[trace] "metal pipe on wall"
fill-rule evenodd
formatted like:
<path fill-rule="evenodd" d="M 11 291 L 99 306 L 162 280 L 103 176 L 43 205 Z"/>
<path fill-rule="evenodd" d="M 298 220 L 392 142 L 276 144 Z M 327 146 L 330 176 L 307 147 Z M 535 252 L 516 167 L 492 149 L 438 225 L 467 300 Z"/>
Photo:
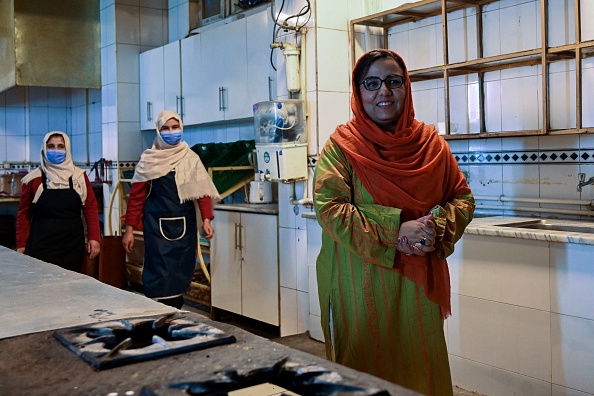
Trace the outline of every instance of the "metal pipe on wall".
<path fill-rule="evenodd" d="M 572 215 L 585 216 L 589 216 L 594 217 L 594 210 L 581 210 L 561 209 L 551 208 L 529 207 L 514 206 L 492 205 L 477 205 L 476 209 L 502 210 L 506 211 L 527 212 L 553 213 L 558 214 Z"/>
<path fill-rule="evenodd" d="M 585 206 L 590 206 L 594 207 L 594 200 L 577 200 L 559 199 L 537 198 L 508 197 L 503 195 L 499 196 L 482 196 L 478 195 L 474 196 L 475 200 L 484 200 L 506 202 L 520 202 L 525 203 L 548 204 L 574 205 Z"/>

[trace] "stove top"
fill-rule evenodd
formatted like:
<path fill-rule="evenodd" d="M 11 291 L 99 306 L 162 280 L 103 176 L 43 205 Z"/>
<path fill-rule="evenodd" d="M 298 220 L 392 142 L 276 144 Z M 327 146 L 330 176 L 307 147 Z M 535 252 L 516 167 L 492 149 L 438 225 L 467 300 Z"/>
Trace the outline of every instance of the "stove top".
<path fill-rule="evenodd" d="M 52 334 L 55 338 L 97 370 L 101 370 L 151 359 L 155 359 L 176 354 L 232 343 L 236 341 L 235 337 L 209 325 L 186 318 L 183 314 L 173 313 L 173 314 L 139 318 L 117 320 L 57 330 Z"/>
<path fill-rule="evenodd" d="M 148 386 L 143 387 L 140 392 L 141 396 L 189 395 L 194 396 L 268 395 L 347 396 L 390 396 L 389 392 L 379 388 L 369 388 L 347 384 L 340 374 L 336 372 L 315 364 L 308 364 L 304 365 L 289 361 L 289 358 L 284 358 L 270 366 L 264 366 L 249 371 L 227 370 L 215 372 L 210 380 L 202 381 L 191 381 L 172 383 L 165 389 L 155 389 Z"/>

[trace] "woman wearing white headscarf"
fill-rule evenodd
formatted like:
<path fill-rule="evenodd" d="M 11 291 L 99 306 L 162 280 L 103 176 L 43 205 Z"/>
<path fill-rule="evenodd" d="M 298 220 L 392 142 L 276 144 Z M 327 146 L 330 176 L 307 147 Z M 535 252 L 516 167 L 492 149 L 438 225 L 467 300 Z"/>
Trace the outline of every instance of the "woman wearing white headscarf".
<path fill-rule="evenodd" d="M 214 233 L 210 220 L 214 218 L 212 210 L 212 201 L 221 198 L 198 155 L 190 149 L 187 143 L 182 140 L 183 126 L 181 118 L 175 111 L 165 110 L 157 116 L 156 125 L 157 135 L 151 148 L 144 151 L 135 169 L 125 217 L 126 232 L 123 238 L 123 246 L 129 254 L 132 250 L 134 242 L 133 230 L 140 228 L 142 223 L 145 251 L 142 276 L 144 294 L 163 303 L 180 309 L 184 302 L 183 296 L 192 280 L 196 264 L 196 254 L 199 228 L 202 221 L 206 239 L 211 239 Z"/>
<path fill-rule="evenodd" d="M 85 171 L 75 166 L 72 160 L 69 137 L 62 131 L 52 131 L 45 135 L 41 149 L 41 167 L 27 174 L 22 180 L 22 193 L 17 218 L 17 251 L 70 270 L 80 272 L 84 259 L 85 249 L 91 259 L 97 256 L 100 250 L 100 234 L 97 204 L 92 188 Z M 82 220 L 81 211 L 86 221 L 88 241 L 85 248 L 84 224 Z"/>

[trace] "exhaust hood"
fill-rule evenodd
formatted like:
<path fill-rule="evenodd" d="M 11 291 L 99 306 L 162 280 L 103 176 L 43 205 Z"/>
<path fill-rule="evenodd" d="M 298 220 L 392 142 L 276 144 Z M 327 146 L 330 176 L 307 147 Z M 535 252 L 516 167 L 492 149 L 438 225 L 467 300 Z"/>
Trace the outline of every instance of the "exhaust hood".
<path fill-rule="evenodd" d="M 16 86 L 34 86 L 76 88 L 101 88 L 100 41 L 100 9 L 99 0 L 1 0 L 0 5 L 0 92 Z"/>

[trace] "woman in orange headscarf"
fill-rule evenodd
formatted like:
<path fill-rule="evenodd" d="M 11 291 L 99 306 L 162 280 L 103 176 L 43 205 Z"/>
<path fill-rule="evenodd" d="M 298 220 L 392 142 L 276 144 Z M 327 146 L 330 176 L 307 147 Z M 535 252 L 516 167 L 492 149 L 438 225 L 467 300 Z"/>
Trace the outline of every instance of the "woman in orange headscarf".
<path fill-rule="evenodd" d="M 317 276 L 327 357 L 331 360 L 377 376 L 422 393 L 432 395 L 451 395 L 453 391 L 443 328 L 444 320 L 451 312 L 449 273 L 445 258 L 453 252 L 454 245 L 472 218 L 475 205 L 472 194 L 445 140 L 439 136 L 435 128 L 415 119 L 410 82 L 405 64 L 400 55 L 388 50 L 373 50 L 360 57 L 353 71 L 353 92 L 351 104 L 354 116 L 347 124 L 338 126 L 324 147 L 315 171 L 314 198 L 316 213 L 323 230 L 322 248 L 317 260 Z"/>

